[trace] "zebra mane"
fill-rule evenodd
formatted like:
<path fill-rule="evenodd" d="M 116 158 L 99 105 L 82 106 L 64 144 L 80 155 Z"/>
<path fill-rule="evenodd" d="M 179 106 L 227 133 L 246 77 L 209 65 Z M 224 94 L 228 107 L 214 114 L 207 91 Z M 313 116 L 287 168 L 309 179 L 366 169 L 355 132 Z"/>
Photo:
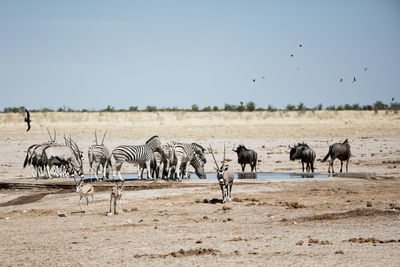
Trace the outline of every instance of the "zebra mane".
<path fill-rule="evenodd" d="M 147 144 L 153 140 L 153 139 L 158 138 L 160 137 L 156 135 L 152 137 L 147 141 L 146 140 L 146 144 Z"/>
<path fill-rule="evenodd" d="M 196 143 L 192 143 L 192 145 L 199 147 L 202 151 L 203 152 L 206 150 L 200 145 Z"/>

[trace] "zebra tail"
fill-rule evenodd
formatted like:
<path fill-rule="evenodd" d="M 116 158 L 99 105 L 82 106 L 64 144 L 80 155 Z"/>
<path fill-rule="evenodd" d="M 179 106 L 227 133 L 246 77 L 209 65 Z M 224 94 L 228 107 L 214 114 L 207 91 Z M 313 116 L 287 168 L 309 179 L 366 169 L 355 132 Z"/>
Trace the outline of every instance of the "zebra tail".
<path fill-rule="evenodd" d="M 329 150 L 327 154 L 321 162 L 325 162 L 331 154 L 332 150 L 332 144 L 329 148 Z"/>

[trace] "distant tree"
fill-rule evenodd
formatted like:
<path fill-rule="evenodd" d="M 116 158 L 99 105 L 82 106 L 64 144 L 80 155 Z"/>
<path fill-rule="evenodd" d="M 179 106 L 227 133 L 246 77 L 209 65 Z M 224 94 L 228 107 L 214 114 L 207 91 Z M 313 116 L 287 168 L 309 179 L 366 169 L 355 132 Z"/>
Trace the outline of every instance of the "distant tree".
<path fill-rule="evenodd" d="M 306 110 L 306 105 L 305 107 L 304 103 L 300 102 L 297 107 L 298 112 L 299 111 L 303 111 Z"/>
<path fill-rule="evenodd" d="M 344 110 L 343 106 L 342 105 L 338 105 L 340 106 L 337 106 L 336 110 L 341 111 L 339 110 Z"/>
<path fill-rule="evenodd" d="M 219 107 L 218 106 L 214 106 L 213 109 L 213 111 L 219 111 Z"/>
<path fill-rule="evenodd" d="M 389 106 L 385 104 L 381 101 L 376 101 L 373 105 L 373 109 L 376 110 L 386 110 L 388 107 Z"/>
<path fill-rule="evenodd" d="M 276 108 L 271 105 L 268 105 L 267 110 L 267 111 L 272 112 L 278 110 Z"/>
<path fill-rule="evenodd" d="M 224 106 L 224 110 L 227 111 L 235 111 L 236 110 L 236 106 L 235 105 L 225 104 Z"/>
<path fill-rule="evenodd" d="M 23 106 L 19 107 L 5 107 L 3 110 L 4 113 L 13 113 L 24 112 L 24 110 L 25 110 Z"/>
<path fill-rule="evenodd" d="M 53 112 L 54 110 L 50 108 L 45 107 L 41 109 L 41 112 Z"/>
<path fill-rule="evenodd" d="M 201 110 L 207 112 L 212 111 L 211 107 L 209 106 L 205 107 Z"/>
<path fill-rule="evenodd" d="M 364 105 L 362 108 L 362 110 L 372 110 L 372 105 Z"/>
<path fill-rule="evenodd" d="M 360 110 L 361 109 L 359 104 L 353 104 L 352 106 L 352 110 Z"/>
<path fill-rule="evenodd" d="M 322 110 L 323 106 L 321 103 L 319 104 L 313 109 L 318 110 Z"/>
<path fill-rule="evenodd" d="M 199 106 L 197 104 L 193 104 L 191 107 L 192 111 L 199 111 Z"/>
<path fill-rule="evenodd" d="M 295 110 L 296 107 L 294 105 L 288 104 L 285 109 L 289 111 L 291 111 Z"/>
<path fill-rule="evenodd" d="M 241 100 L 240 104 L 241 105 L 236 107 L 236 111 L 241 112 L 245 111 L 245 106 L 244 106 L 242 101 Z"/>
<path fill-rule="evenodd" d="M 254 102 L 250 101 L 246 104 L 246 110 L 251 112 L 255 110 L 256 106 Z"/>
<path fill-rule="evenodd" d="M 352 106 L 349 104 L 345 104 L 344 106 L 344 110 L 352 110 Z"/>
<path fill-rule="evenodd" d="M 115 108 L 109 105 L 104 109 L 101 111 L 106 112 L 114 112 L 115 110 Z"/>
<path fill-rule="evenodd" d="M 390 104 L 390 109 L 393 110 L 399 110 L 400 108 L 400 103 L 395 102 Z"/>
<path fill-rule="evenodd" d="M 138 107 L 136 106 L 131 106 L 127 109 L 129 110 L 127 111 L 134 112 L 138 111 Z"/>
<path fill-rule="evenodd" d="M 332 106 L 328 106 L 327 105 L 326 110 L 336 110 L 336 109 L 335 105 L 330 105 Z"/>
<path fill-rule="evenodd" d="M 157 111 L 157 107 L 155 106 L 148 105 L 150 106 L 146 106 L 145 111 L 149 112 L 153 112 Z"/>

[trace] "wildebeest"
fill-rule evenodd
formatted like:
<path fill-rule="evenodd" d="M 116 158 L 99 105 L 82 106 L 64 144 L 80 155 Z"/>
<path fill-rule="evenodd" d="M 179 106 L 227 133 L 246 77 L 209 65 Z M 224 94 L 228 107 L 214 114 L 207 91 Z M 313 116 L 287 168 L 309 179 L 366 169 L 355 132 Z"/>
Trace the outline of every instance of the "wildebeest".
<path fill-rule="evenodd" d="M 238 163 L 241 164 L 242 170 L 243 173 L 247 164 L 250 164 L 251 168 L 251 172 L 256 171 L 257 158 L 257 154 L 254 150 L 248 149 L 243 145 L 239 145 L 236 150 L 234 149 L 231 150 L 235 152 L 236 152 L 238 157 Z"/>
<path fill-rule="evenodd" d="M 306 168 L 307 172 L 309 172 L 311 168 L 311 171 L 314 172 L 314 163 L 316 158 L 316 154 L 315 153 L 308 145 L 303 142 L 304 143 L 299 143 L 293 147 L 288 146 L 291 150 L 290 151 L 290 160 L 295 161 L 293 160 L 300 159 L 301 159 L 302 167 L 303 173 L 304 171 L 304 163 L 306 163 Z"/>
<path fill-rule="evenodd" d="M 223 161 L 221 166 L 219 167 L 214 155 L 212 151 L 212 148 L 210 144 L 210 149 L 216 166 L 215 168 L 217 172 L 217 178 L 221 189 L 222 195 L 222 202 L 224 203 L 227 201 L 231 201 L 231 194 L 233 183 L 234 178 L 234 174 L 233 172 L 228 170 L 228 165 L 225 165 L 225 144 L 224 147 L 224 156 Z"/>
<path fill-rule="evenodd" d="M 346 172 L 348 172 L 348 163 L 351 155 L 350 146 L 348 142 L 348 138 L 342 143 L 336 143 L 332 145 L 330 145 L 329 150 L 327 154 L 321 162 L 325 162 L 328 158 L 330 155 L 331 159 L 328 167 L 328 171 L 330 174 L 330 168 L 332 168 L 332 173 L 334 173 L 333 164 L 334 160 L 337 158 L 341 161 L 341 165 L 340 172 L 342 172 L 343 161 L 346 161 Z"/>

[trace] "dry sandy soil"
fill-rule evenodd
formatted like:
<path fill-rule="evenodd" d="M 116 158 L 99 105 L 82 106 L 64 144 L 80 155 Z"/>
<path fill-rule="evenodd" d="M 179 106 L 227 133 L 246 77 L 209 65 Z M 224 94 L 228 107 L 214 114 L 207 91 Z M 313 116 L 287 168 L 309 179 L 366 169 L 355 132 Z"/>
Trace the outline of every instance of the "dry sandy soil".
<path fill-rule="evenodd" d="M 194 113 L 175 112 L 155 113 L 32 113 L 32 130 L 26 134 L 22 114 L 0 114 L 0 189 L 1 266 L 23 265 L 27 266 L 126 265 L 264 265 L 326 265 L 399 266 L 400 259 L 400 116 L 391 112 L 337 112 L 318 111 L 314 112 Z M 79 213 L 79 196 L 72 190 L 73 179 L 34 180 L 30 178 L 30 170 L 21 167 L 28 146 L 34 143 L 48 141 L 46 127 L 57 129 L 59 142 L 63 134 L 72 135 L 84 152 L 94 140 L 93 132 L 107 130 L 106 145 L 111 149 L 120 144 L 141 144 L 156 133 L 162 140 L 195 141 L 205 146 L 212 145 L 221 160 L 225 142 L 232 169 L 239 171 L 236 155 L 230 150 L 234 145 L 243 144 L 257 151 L 259 156 L 258 171 L 301 172 L 301 163 L 289 161 L 288 145 L 301 141 L 307 142 L 316 152 L 319 160 L 327 153 L 329 144 L 349 139 L 353 154 L 349 166 L 350 172 L 376 172 L 377 180 L 338 178 L 278 180 L 236 180 L 233 187 L 233 202 L 220 204 L 220 191 L 215 180 L 192 180 L 180 182 L 151 181 L 147 182 L 126 182 L 122 205 L 124 212 L 118 215 L 107 216 L 111 183 L 95 182 L 95 201 L 90 203 L 86 213 Z M 326 173 L 327 165 L 317 161 L 317 172 Z M 211 156 L 207 154 L 206 170 L 212 171 Z M 136 172 L 136 167 L 127 165 L 122 169 L 126 172 Z M 335 170 L 340 167 L 336 161 Z"/>

